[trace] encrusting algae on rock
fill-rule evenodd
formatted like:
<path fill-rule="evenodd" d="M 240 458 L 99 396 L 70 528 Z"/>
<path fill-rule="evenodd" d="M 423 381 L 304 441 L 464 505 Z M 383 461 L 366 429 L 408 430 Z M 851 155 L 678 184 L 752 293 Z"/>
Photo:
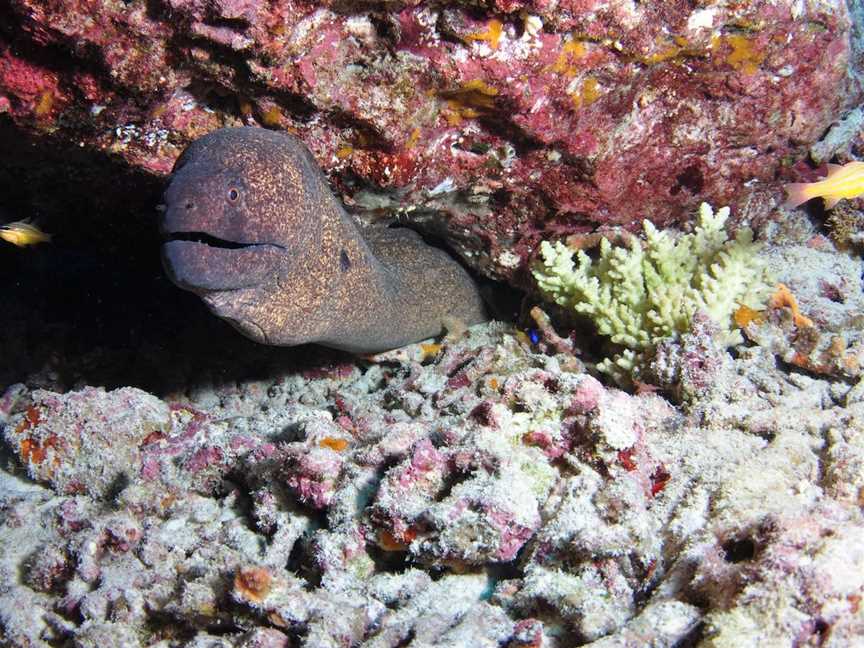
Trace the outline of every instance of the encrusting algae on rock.
<path fill-rule="evenodd" d="M 626 394 L 580 371 L 567 371 L 568 353 L 544 353 L 518 340 L 511 326 L 495 322 L 473 328 L 431 357 L 420 344 L 404 348 L 402 364 L 362 364 L 276 373 L 260 379 L 227 381 L 163 400 L 138 389 L 54 391 L 15 385 L 0 396 L 0 425 L 5 442 L 18 461 L 18 473 L 0 472 L 0 646 L 54 646 L 68 639 L 83 647 L 195 648 L 469 646 L 569 648 L 792 645 L 791 637 L 827 637 L 824 648 L 852 647 L 864 624 L 858 596 L 864 586 L 861 495 L 864 490 L 864 402 L 849 385 L 784 371 L 767 347 L 746 347 L 710 372 L 719 390 L 698 403 L 704 417 L 684 416 L 656 393 Z M 797 284 L 802 307 L 815 317 L 828 300 Z M 846 272 L 860 294 L 860 261 Z"/>
<path fill-rule="evenodd" d="M 575 253 L 560 242 L 540 244 L 540 257 L 532 272 L 543 294 L 559 305 L 589 317 L 599 332 L 624 350 L 598 363 L 598 369 L 624 385 L 637 378 L 649 352 L 661 341 L 675 338 L 689 331 L 695 314 L 702 310 L 720 329 L 719 341 L 727 347 L 742 342 L 741 332 L 734 328 L 733 314 L 741 305 L 757 309 L 769 293 L 771 286 L 751 230 L 743 227 L 731 241 L 723 228 L 730 212 L 728 206 L 715 211 L 706 203 L 702 203 L 694 232 L 675 239 L 667 232 L 659 231 L 647 220 L 643 222 L 646 241 L 644 246 L 634 237 L 629 248 L 613 246 L 606 237 L 601 240 L 599 259 L 595 262 L 582 250 Z"/>

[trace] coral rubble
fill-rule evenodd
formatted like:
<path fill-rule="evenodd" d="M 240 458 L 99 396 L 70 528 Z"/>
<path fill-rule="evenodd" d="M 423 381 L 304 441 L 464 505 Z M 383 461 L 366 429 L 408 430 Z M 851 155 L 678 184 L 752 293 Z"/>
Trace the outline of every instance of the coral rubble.
<path fill-rule="evenodd" d="M 675 366 L 692 397 L 683 411 L 649 390 L 633 395 L 600 384 L 565 352 L 541 353 L 528 338 L 504 324 L 483 324 L 439 345 L 415 345 L 367 362 L 343 364 L 157 397 L 137 389 L 52 391 L 20 384 L 7 388 L 0 405 L 8 468 L 0 473 L 0 638 L 6 646 L 160 646 L 536 646 L 659 646 L 854 645 L 864 634 L 862 530 L 864 526 L 864 392 L 846 376 L 787 371 L 782 345 L 737 345 L 734 357 L 723 348 L 718 328 L 696 317 L 691 332 L 657 353 L 654 365 Z M 798 317 L 814 323 L 830 311 L 854 313 L 862 307 L 860 260 L 839 266 L 823 253 L 800 245 L 777 250 L 776 272 L 794 294 Z M 834 274 L 834 282 L 858 282 L 838 303 L 819 286 Z M 793 319 L 791 300 L 777 301 L 764 325 Z M 785 259 L 796 257 L 813 268 L 813 278 L 796 278 Z"/>
<path fill-rule="evenodd" d="M 397 648 L 555 648 L 815 646 L 841 648 L 864 645 L 864 302 L 859 204 L 838 205 L 826 223 L 841 253 L 804 213 L 776 209 L 779 183 L 816 173 L 794 158 L 809 149 L 813 161 L 861 154 L 860 109 L 833 126 L 863 96 L 861 6 L 842 0 L 491 2 L 371 3 L 304 0 L 11 0 L 0 4 L 0 187 L 4 188 L 3 222 L 36 214 L 56 237 L 50 247 L 3 250 L 4 292 L 0 342 L 0 645 L 12 648 Z M 702 201 L 733 205 L 734 229 L 758 231 L 767 269 L 780 283 L 761 310 L 732 303 L 760 290 L 761 268 L 748 235 L 724 244 L 717 218 L 697 229 L 718 245 L 697 248 L 736 268 L 741 290 L 724 286 L 722 272 L 701 273 L 714 295 L 684 290 L 648 333 L 646 301 L 609 331 L 638 341 L 639 371 L 612 387 L 594 363 L 607 351 L 576 332 L 556 331 L 555 312 L 525 307 L 537 328 L 493 322 L 369 358 L 346 357 L 319 349 L 256 347 L 170 288 L 159 271 L 151 209 L 179 152 L 190 140 L 226 124 L 290 130 L 303 140 L 360 221 L 395 220 L 441 239 L 478 272 L 526 286 L 541 241 L 564 239 L 580 248 L 604 238 L 628 239 L 644 218 L 649 238 L 665 252 L 650 264 L 654 284 L 681 276 L 695 257 L 664 238 L 660 229 L 684 223 Z M 615 263 L 639 260 L 635 246 Z"/>

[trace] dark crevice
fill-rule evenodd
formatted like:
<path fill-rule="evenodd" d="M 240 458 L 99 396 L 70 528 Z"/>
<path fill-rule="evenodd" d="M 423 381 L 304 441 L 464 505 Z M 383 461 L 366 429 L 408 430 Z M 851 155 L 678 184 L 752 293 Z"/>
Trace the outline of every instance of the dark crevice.
<path fill-rule="evenodd" d="M 526 542 L 519 550 L 513 560 L 502 563 L 494 563 L 488 566 L 487 571 L 490 578 L 496 583 L 523 578 L 524 573 L 521 567 L 522 560 L 529 552 L 528 547 L 530 543 Z"/>
<path fill-rule="evenodd" d="M 227 28 L 240 32 L 245 32 L 250 26 L 249 21 L 242 17 L 228 18 L 216 15 L 210 15 L 207 20 L 208 26 Z"/>
<path fill-rule="evenodd" d="M 150 610 L 146 617 L 144 626 L 148 639 L 154 642 L 161 640 L 180 643 L 184 643 L 193 639 L 198 632 L 186 622 L 169 613 L 163 612 L 156 610 Z"/>
<path fill-rule="evenodd" d="M 474 475 L 472 471 L 457 472 L 455 471 L 446 475 L 441 489 L 435 494 L 435 502 L 441 502 L 448 498 L 451 494 L 453 489 L 460 484 L 466 482 Z"/>
<path fill-rule="evenodd" d="M 314 118 L 319 112 L 319 108 L 306 97 L 285 91 L 279 91 L 260 83 L 246 81 L 243 85 L 243 90 L 251 96 L 266 97 L 271 97 L 276 103 L 296 120 L 303 123 L 307 122 Z"/>
<path fill-rule="evenodd" d="M 0 223 L 32 217 L 38 226 L 54 236 L 51 243 L 21 249 L 4 243 L 0 255 L 0 272 L 6 279 L 0 325 L 4 333 L 0 341 L 0 391 L 15 381 L 60 392 L 95 384 L 111 389 L 131 385 L 159 395 L 251 379 L 260 380 L 328 362 L 344 362 L 347 355 L 311 346 L 276 348 L 257 344 L 239 335 L 229 324 L 212 316 L 198 297 L 174 286 L 162 270 L 156 208 L 166 180 L 129 166 L 123 159 L 81 147 L 65 138 L 47 135 L 36 137 L 14 127 L 9 119 L 0 115 L 0 150 L 4 150 L 4 163 L 0 167 Z"/>
<path fill-rule="evenodd" d="M 731 563 L 737 563 L 752 560 L 756 554 L 756 544 L 752 539 L 748 538 L 729 540 L 722 545 L 725 560 Z"/>
<path fill-rule="evenodd" d="M 698 165 L 691 165 L 676 176 L 676 184 L 669 193 L 676 195 L 682 188 L 687 190 L 696 196 L 702 192 L 704 185 L 704 177 L 702 172 Z"/>
<path fill-rule="evenodd" d="M 478 117 L 478 122 L 487 132 L 503 139 L 511 144 L 518 156 L 523 156 L 537 150 L 545 149 L 547 145 L 534 138 L 507 117 L 510 113 L 508 106 L 496 106 L 496 110 L 494 115 Z"/>
<path fill-rule="evenodd" d="M 315 553 L 312 545 L 314 537 L 310 534 L 303 534 L 293 545 L 286 566 L 286 570 L 304 581 L 304 590 L 313 591 L 321 586 L 322 578 L 322 572 L 315 560 Z"/>
<path fill-rule="evenodd" d="M 414 565 L 407 548 L 403 551 L 387 551 L 374 544 L 367 544 L 367 550 L 368 554 L 375 564 L 375 573 L 401 574 Z"/>
<path fill-rule="evenodd" d="M 231 508 L 245 523 L 247 529 L 254 533 L 261 533 L 256 521 L 254 501 L 250 493 L 250 485 L 248 477 L 242 470 L 236 469 L 229 472 L 213 489 L 212 495 L 222 500 L 230 495 L 233 496 L 231 502 Z"/>
<path fill-rule="evenodd" d="M 816 637 L 817 645 L 822 646 L 828 638 L 831 629 L 830 624 L 821 618 L 817 618 L 812 622 L 813 634 Z"/>
<path fill-rule="evenodd" d="M 114 504 L 116 500 L 130 483 L 130 477 L 124 472 L 120 472 L 114 477 L 109 485 L 105 495 L 104 500 L 109 503 Z"/>
<path fill-rule="evenodd" d="M 348 129 L 355 132 L 358 140 L 363 142 L 362 148 L 368 150 L 376 150 L 386 152 L 391 152 L 394 148 L 393 143 L 387 140 L 383 133 L 374 125 L 338 108 L 333 108 L 328 113 L 328 121 L 333 125 L 341 129 Z"/>
<path fill-rule="evenodd" d="M 299 122 L 307 122 L 320 112 L 317 107 L 305 97 L 286 91 L 280 91 L 250 79 L 248 64 L 249 54 L 235 50 L 228 46 L 200 36 L 175 34 L 169 41 L 169 51 L 173 59 L 172 64 L 184 68 L 189 58 L 188 52 L 189 48 L 204 49 L 209 53 L 213 62 L 231 68 L 233 87 L 228 87 L 220 80 L 196 69 L 193 81 L 186 89 L 201 103 L 234 115 L 238 117 L 242 117 L 241 104 L 249 97 L 271 97 L 283 111 Z"/>

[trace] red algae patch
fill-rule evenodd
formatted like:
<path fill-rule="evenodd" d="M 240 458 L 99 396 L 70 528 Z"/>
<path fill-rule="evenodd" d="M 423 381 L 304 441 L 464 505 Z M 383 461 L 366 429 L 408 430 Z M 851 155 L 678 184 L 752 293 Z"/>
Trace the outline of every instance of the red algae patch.
<path fill-rule="evenodd" d="M 295 132 L 362 219 L 393 218 L 433 230 L 475 270 L 516 283 L 539 239 L 589 233 L 599 227 L 636 224 L 646 217 L 658 223 L 685 223 L 701 201 L 747 208 L 752 221 L 769 217 L 773 204 L 761 197 L 775 193 L 794 161 L 861 97 L 859 43 L 846 2 L 802 3 L 796 1 L 621 3 L 605 10 L 592 3 L 388 4 L 372 15 L 361 4 L 228 2 L 117 3 L 104 0 L 51 3 L 29 0 L 11 3 L 7 15 L 15 41 L 0 46 L 0 109 L 17 127 L 38 134 L 48 131 L 92 152 L 107 152 L 138 170 L 165 176 L 186 143 L 221 126 L 249 125 Z M 64 65 L 48 64 L 63 51 Z"/>

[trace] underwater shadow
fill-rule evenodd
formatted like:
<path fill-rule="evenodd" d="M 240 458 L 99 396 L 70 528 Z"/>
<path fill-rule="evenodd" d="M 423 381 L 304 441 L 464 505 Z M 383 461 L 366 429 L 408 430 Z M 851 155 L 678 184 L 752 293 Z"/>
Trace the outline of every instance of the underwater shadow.
<path fill-rule="evenodd" d="M 61 391 L 92 385 L 110 388 L 135 386 L 160 396 L 180 393 L 204 386 L 273 377 L 297 370 L 345 361 L 349 356 L 310 345 L 293 348 L 266 347 L 246 339 L 208 311 L 199 298 L 172 285 L 162 269 L 155 206 L 158 202 L 166 180 L 130 166 L 122 159 L 48 135 L 37 137 L 16 129 L 9 119 L 0 118 L 0 149 L 5 155 L 0 171 L 0 223 L 30 218 L 55 239 L 50 243 L 21 249 L 0 241 L 0 276 L 5 277 L 0 322 L 0 390 L 15 382 Z"/>

